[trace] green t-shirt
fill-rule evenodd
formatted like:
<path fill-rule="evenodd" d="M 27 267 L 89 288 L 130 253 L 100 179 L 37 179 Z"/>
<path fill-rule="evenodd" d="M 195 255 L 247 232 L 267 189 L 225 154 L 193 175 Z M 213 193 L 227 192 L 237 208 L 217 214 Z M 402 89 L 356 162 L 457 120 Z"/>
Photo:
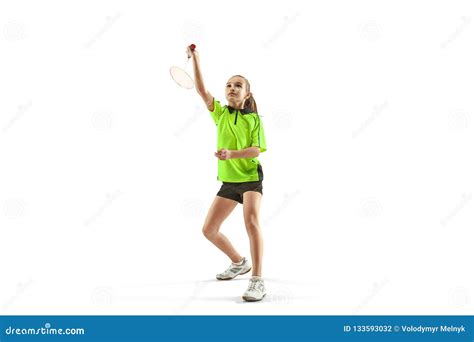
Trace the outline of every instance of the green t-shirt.
<path fill-rule="evenodd" d="M 266 152 L 266 143 L 261 119 L 257 113 L 248 113 L 243 110 L 235 110 L 225 106 L 221 106 L 220 102 L 214 99 L 214 110 L 210 113 L 217 127 L 217 150 L 223 148 L 231 150 L 239 150 L 254 146 L 260 147 L 260 152 Z M 257 158 L 231 158 L 233 159 L 222 160 L 218 159 L 218 175 L 217 179 L 224 182 L 235 182 L 233 183 L 258 181 L 259 179 L 257 168 L 260 163 Z"/>

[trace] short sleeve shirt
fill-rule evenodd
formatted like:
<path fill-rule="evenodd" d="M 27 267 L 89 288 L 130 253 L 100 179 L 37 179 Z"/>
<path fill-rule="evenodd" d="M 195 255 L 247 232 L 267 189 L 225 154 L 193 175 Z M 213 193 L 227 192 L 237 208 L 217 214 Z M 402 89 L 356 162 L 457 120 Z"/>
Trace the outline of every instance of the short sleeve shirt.
<path fill-rule="evenodd" d="M 217 127 L 217 150 L 224 148 L 231 150 L 241 150 L 252 146 L 256 146 L 260 148 L 260 152 L 266 152 L 266 142 L 262 122 L 260 116 L 256 113 L 232 109 L 227 106 L 221 106 L 220 102 L 214 99 L 214 110 L 210 113 Z M 217 179 L 224 182 L 246 182 L 259 181 L 259 177 L 257 168 L 260 163 L 257 158 L 233 158 L 226 160 L 218 160 L 218 175 Z"/>

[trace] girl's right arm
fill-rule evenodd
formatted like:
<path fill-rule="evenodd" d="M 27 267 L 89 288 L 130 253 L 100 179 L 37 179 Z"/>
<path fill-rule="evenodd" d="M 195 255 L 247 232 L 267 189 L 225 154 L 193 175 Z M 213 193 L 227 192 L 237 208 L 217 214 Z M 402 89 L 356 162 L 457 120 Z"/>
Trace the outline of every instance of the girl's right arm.
<path fill-rule="evenodd" d="M 195 86 L 198 93 L 204 101 L 208 110 L 212 112 L 214 109 L 214 99 L 212 95 L 206 89 L 202 77 L 200 65 L 199 55 L 195 48 L 193 51 L 189 46 L 187 49 L 188 56 L 193 59 L 194 78 Z"/>

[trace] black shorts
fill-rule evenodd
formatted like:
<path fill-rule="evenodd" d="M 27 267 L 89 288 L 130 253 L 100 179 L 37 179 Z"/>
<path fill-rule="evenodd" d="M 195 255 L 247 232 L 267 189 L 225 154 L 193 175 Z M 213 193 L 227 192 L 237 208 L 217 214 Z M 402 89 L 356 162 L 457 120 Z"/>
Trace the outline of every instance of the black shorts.
<path fill-rule="evenodd" d="M 257 191 L 263 195 L 263 183 L 262 185 L 263 177 L 263 171 L 260 163 L 257 168 L 259 177 L 259 181 L 248 182 L 234 183 L 228 182 L 224 182 L 217 194 L 217 196 L 227 198 L 238 202 L 243 204 L 243 193 L 249 191 Z"/>

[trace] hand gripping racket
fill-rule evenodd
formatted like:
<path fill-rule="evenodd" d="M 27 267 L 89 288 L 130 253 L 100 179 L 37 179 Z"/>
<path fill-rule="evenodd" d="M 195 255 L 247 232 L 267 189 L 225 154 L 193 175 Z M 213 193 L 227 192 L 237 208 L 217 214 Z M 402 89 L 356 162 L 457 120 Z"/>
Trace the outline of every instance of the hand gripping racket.
<path fill-rule="evenodd" d="M 188 64 L 190 58 L 188 55 L 184 68 L 181 68 L 177 66 L 173 66 L 170 68 L 170 72 L 171 76 L 176 83 L 180 86 L 187 89 L 192 89 L 194 86 L 194 82 L 190 75 L 186 72 L 186 68 Z M 189 46 L 192 51 L 196 48 L 196 44 L 192 44 Z"/>

